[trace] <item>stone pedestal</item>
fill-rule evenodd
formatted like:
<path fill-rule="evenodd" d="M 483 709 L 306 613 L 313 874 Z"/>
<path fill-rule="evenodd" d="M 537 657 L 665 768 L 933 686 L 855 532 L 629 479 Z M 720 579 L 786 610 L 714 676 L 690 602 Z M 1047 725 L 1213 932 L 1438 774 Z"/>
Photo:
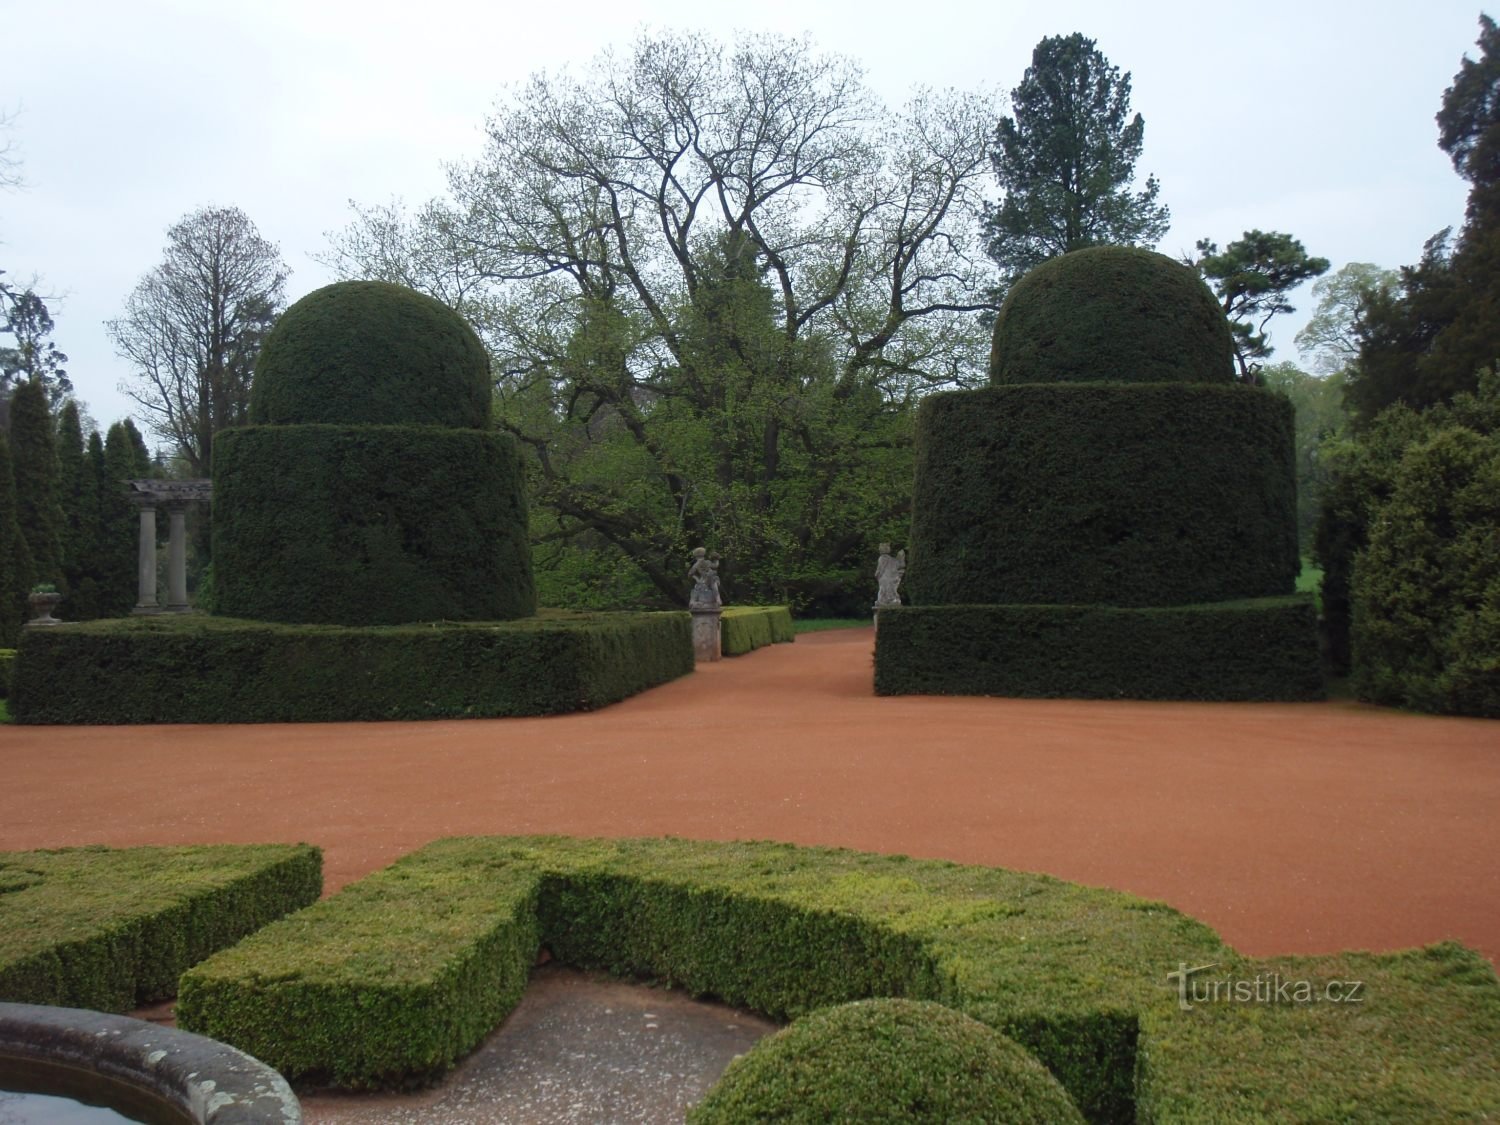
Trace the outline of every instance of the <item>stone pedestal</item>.
<path fill-rule="evenodd" d="M 721 608 L 691 609 L 693 628 L 693 643 L 695 663 L 718 661 L 721 657 L 720 629 L 721 617 Z"/>
<path fill-rule="evenodd" d="M 140 614 L 158 613 L 160 609 L 156 594 L 156 508 L 150 504 L 139 504 L 138 570 L 138 600 L 133 612 Z"/>

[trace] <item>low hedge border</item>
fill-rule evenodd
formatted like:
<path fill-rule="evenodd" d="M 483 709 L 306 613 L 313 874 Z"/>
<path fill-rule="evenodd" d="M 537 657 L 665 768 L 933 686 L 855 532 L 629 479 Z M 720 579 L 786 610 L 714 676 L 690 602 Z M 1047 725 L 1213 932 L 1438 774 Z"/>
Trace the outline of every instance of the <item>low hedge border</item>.
<path fill-rule="evenodd" d="M 795 631 L 789 607 L 783 606 L 724 607 L 721 616 L 721 652 L 724 657 L 740 655 L 771 644 L 795 642 Z"/>
<path fill-rule="evenodd" d="M 191 615 L 165 615 L 65 625 L 26 632 L 19 651 L 12 708 L 17 722 L 79 724 L 353 721 L 542 715 L 598 708 L 692 671 L 691 623 L 687 613 L 551 614 L 505 623 L 442 622 L 409 626 L 361 627 L 280 624 Z"/>
<path fill-rule="evenodd" d="M 92 847 L 0 853 L 0 1000 L 118 1012 L 175 995 L 178 977 L 184 970 L 274 920 L 316 901 L 322 890 L 321 850 L 301 845 L 226 845 L 113 849 Z"/>
<path fill-rule="evenodd" d="M 519 997 L 540 942 L 562 963 L 655 979 L 784 1018 L 863 997 L 931 999 L 974 1017 L 1024 1045 L 1054 1074 L 1090 1121 L 1443 1120 L 1500 1104 L 1500 983 L 1482 957 L 1453 944 L 1381 957 L 1363 954 L 1257 962 L 1241 958 L 1206 927 L 1164 905 L 1040 876 L 947 863 L 778 844 L 529 837 L 439 840 L 192 969 L 181 979 L 180 1025 L 234 1044 L 288 1074 L 356 1087 L 411 1084 L 437 1075 L 475 1045 Z M 1170 973 L 1186 963 L 1244 980 L 1275 970 L 1364 983 L 1365 1006 L 1221 1003 L 1185 1010 Z"/>
<path fill-rule="evenodd" d="M 1137 608 L 1098 606 L 1003 605 L 912 606 L 882 611 L 876 646 L 875 691 L 882 695 L 910 694 L 1241 701 L 1305 701 L 1325 698 L 1317 644 L 1315 601 L 1309 594 L 1188 606 Z"/>

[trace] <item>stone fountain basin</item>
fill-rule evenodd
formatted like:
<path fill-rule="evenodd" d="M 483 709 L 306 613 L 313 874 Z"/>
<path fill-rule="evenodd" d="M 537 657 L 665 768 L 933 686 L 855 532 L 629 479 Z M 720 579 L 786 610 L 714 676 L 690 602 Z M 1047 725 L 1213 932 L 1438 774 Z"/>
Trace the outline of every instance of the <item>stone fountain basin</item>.
<path fill-rule="evenodd" d="M 209 1038 L 131 1018 L 84 1010 L 0 1002 L 0 1088 L 61 1095 L 100 1104 L 159 1125 L 300 1125 L 302 1118 L 298 1100 L 278 1073 L 241 1051 Z"/>

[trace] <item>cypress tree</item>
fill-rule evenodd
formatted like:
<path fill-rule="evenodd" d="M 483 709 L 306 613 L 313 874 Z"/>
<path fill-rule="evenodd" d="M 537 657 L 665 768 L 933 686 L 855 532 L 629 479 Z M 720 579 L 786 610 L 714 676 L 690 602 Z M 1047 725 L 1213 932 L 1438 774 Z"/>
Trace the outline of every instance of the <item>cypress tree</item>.
<path fill-rule="evenodd" d="M 127 495 L 124 481 L 143 477 L 133 436 L 134 428 L 128 421 L 112 425 L 104 442 L 99 495 L 100 517 L 99 612 L 101 616 L 121 616 L 129 613 L 137 598 L 138 520 Z"/>
<path fill-rule="evenodd" d="M 21 534 L 17 518 L 16 495 L 10 446 L 4 430 L 0 427 L 0 647 L 11 648 L 16 645 L 22 623 L 27 615 L 26 598 L 33 581 L 32 563 L 25 539 Z"/>
<path fill-rule="evenodd" d="M 11 426 L 10 435 L 15 483 L 18 523 L 31 553 L 36 583 L 63 583 L 61 535 L 63 518 L 58 499 L 58 461 L 46 391 L 40 382 L 28 381 L 18 386 L 11 397 Z"/>
<path fill-rule="evenodd" d="M 69 399 L 62 406 L 57 419 L 56 443 L 57 473 L 56 493 L 63 519 L 59 529 L 59 588 L 67 597 L 70 617 L 77 619 L 93 615 L 82 613 L 77 598 L 78 582 L 85 564 L 89 533 L 87 508 L 93 507 L 84 500 L 88 487 L 81 425 L 77 403 Z"/>

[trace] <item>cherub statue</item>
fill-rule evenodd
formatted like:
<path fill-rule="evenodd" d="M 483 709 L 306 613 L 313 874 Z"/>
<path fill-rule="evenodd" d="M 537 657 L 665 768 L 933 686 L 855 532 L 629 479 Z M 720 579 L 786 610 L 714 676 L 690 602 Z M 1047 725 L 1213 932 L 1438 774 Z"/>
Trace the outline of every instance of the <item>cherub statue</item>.
<path fill-rule="evenodd" d="M 710 556 L 705 548 L 699 547 L 692 551 L 693 562 L 688 573 L 694 584 L 690 597 L 689 607 L 695 609 L 717 609 L 721 607 L 718 572 L 720 557 L 716 554 Z"/>
<path fill-rule="evenodd" d="M 906 567 L 906 555 L 904 549 L 892 556 L 890 543 L 881 543 L 879 549 L 880 553 L 875 572 L 878 584 L 876 608 L 901 605 L 898 588 Z"/>

